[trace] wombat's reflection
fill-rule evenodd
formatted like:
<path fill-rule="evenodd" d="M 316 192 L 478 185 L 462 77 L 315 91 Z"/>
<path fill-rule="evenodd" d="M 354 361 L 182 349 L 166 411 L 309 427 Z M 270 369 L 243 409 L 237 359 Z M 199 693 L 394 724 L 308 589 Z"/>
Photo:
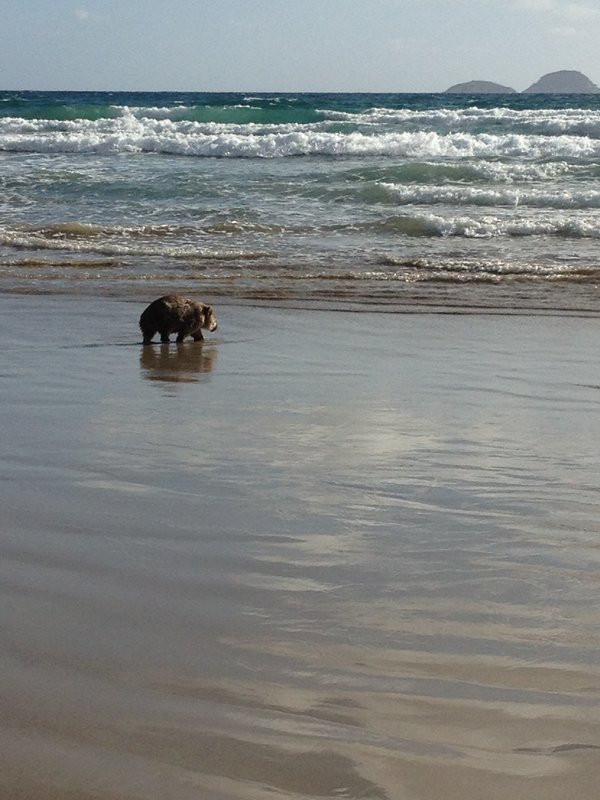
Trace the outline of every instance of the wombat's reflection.
<path fill-rule="evenodd" d="M 201 380 L 203 374 L 212 372 L 216 364 L 217 352 L 216 348 L 197 342 L 179 344 L 175 346 L 167 344 L 144 346 L 141 353 L 140 364 L 144 377 L 149 380 L 173 382 L 193 382 Z"/>

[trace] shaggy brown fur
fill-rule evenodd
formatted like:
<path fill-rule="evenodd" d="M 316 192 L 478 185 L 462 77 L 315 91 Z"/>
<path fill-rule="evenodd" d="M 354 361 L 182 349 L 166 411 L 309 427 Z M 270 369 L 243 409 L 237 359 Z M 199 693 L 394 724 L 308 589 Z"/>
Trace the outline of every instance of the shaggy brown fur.
<path fill-rule="evenodd" d="M 186 336 L 191 336 L 196 342 L 203 339 L 202 329 L 206 329 L 212 332 L 217 329 L 217 320 L 211 306 L 176 295 L 167 295 L 154 301 L 145 309 L 140 318 L 139 323 L 143 336 L 144 344 L 150 344 L 156 332 L 160 334 L 161 342 L 165 343 L 170 341 L 169 337 L 172 332 L 177 334 L 176 342 L 182 342 Z"/>

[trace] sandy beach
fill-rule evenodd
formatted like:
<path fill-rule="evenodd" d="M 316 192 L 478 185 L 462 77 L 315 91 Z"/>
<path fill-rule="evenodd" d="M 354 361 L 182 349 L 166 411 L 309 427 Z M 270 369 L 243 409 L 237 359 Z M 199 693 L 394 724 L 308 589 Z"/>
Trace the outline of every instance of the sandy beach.
<path fill-rule="evenodd" d="M 332 798 L 407 800 L 596 800 L 600 775 L 600 630 L 597 611 L 600 527 L 600 326 L 597 318 L 565 315 L 342 313 L 215 303 L 220 328 L 203 342 L 142 347 L 137 320 L 148 299 L 4 294 L 0 299 L 3 336 L 0 400 L 4 423 L 0 443 L 1 503 L 0 799 L 9 800 L 253 800 Z"/>

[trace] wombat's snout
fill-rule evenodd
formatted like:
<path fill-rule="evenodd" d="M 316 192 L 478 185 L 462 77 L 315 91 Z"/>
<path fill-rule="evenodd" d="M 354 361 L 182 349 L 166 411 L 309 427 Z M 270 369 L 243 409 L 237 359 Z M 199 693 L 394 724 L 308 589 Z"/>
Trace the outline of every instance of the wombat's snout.
<path fill-rule="evenodd" d="M 218 326 L 217 318 L 212 307 L 205 304 L 203 308 L 204 314 L 204 319 L 202 325 L 202 327 L 212 332 L 216 330 Z"/>

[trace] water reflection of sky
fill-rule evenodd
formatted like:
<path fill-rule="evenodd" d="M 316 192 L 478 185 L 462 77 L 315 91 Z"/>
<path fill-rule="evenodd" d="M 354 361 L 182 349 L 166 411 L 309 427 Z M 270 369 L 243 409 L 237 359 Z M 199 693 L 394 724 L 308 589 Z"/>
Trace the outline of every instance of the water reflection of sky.
<path fill-rule="evenodd" d="M 592 333 L 589 322 L 559 319 L 538 336 L 536 319 L 358 316 L 359 334 L 349 333 L 350 316 L 333 319 L 327 342 L 318 330 L 319 313 L 295 316 L 275 311 L 262 340 L 220 345 L 219 363 L 210 386 L 157 404 L 155 396 L 140 396 L 143 413 L 132 417 L 126 407 L 102 425 L 103 443 L 112 426 L 121 454 L 128 438 L 139 452 L 128 466 L 155 495 L 150 504 L 177 502 L 180 515 L 187 506 L 190 521 L 199 512 L 224 528 L 238 526 L 251 537 L 259 533 L 292 537 L 290 544 L 267 547 L 254 541 L 253 553 L 310 567 L 345 560 L 359 576 L 375 570 L 388 590 L 392 579 L 425 596 L 469 596 L 483 580 L 496 600 L 529 602 L 537 591 L 549 599 L 556 587 L 550 562 L 571 563 L 579 557 L 564 542 L 586 546 L 586 530 L 596 525 L 585 508 L 595 508 L 596 444 L 590 434 L 596 412 L 596 392 L 580 388 L 589 369 L 584 338 Z M 531 566 L 532 559 L 548 566 L 544 577 Z M 580 358 L 572 359 L 575 332 Z M 509 574 L 519 563 L 523 579 Z"/>

